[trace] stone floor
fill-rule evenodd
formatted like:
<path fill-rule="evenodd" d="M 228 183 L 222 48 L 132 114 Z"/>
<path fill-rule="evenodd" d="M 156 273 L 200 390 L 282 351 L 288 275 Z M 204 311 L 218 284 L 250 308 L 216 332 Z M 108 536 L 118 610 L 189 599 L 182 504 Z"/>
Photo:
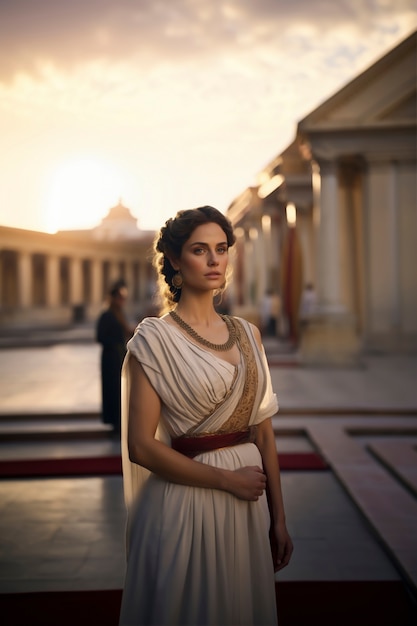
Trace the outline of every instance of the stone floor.
<path fill-rule="evenodd" d="M 62 479 L 9 480 L 0 482 L 0 593 L 15 592 L 96 589 L 117 589 L 122 587 L 125 561 L 124 536 L 125 515 L 121 478 L 117 476 Z M 289 528 L 296 546 L 291 566 L 278 575 L 279 580 L 399 580 L 399 574 L 358 511 L 331 472 L 283 472 L 283 483 Z"/>
<path fill-rule="evenodd" d="M 293 561 L 279 576 L 279 580 L 403 580 L 415 591 L 417 584 L 417 512 L 416 489 L 417 459 L 417 428 L 416 359 L 376 357 L 366 359 L 359 368 L 315 369 L 276 363 L 275 345 L 267 345 L 274 388 L 278 395 L 281 410 L 273 420 L 279 451 L 318 451 L 331 467 L 328 471 L 283 471 L 283 486 L 288 523 L 295 545 Z M 0 480 L 0 592 L 120 588 L 123 582 L 125 517 L 121 478 L 117 476 L 101 477 Z M 0 350 L 0 454 L 2 459 L 90 456 L 118 453 L 118 443 L 110 439 L 97 419 L 100 399 L 99 350 L 95 344 L 86 343 Z M 72 429 L 89 431 L 88 438 L 67 433 Z M 33 436 L 41 431 L 42 439 Z"/>

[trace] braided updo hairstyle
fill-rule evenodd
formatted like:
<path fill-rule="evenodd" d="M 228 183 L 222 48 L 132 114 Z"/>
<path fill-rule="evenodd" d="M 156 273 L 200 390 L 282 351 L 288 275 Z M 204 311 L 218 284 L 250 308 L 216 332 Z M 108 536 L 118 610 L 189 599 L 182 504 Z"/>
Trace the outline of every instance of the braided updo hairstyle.
<path fill-rule="evenodd" d="M 168 219 L 157 235 L 154 244 L 154 256 L 153 263 L 158 275 L 158 285 L 162 312 L 169 311 L 181 298 L 181 288 L 176 288 L 172 283 L 172 279 L 176 272 L 169 259 L 179 259 L 184 244 L 190 237 L 195 228 L 203 224 L 216 223 L 222 228 L 226 236 L 228 247 L 233 246 L 235 238 L 231 222 L 218 210 L 210 206 L 205 206 L 197 208 L 179 211 L 174 218 Z"/>

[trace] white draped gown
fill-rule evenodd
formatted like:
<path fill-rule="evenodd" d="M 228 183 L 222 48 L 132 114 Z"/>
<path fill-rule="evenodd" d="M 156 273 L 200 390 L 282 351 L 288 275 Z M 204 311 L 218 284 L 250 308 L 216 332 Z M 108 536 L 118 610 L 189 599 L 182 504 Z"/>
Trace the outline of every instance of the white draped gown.
<path fill-rule="evenodd" d="M 260 349 L 246 320 L 231 317 L 239 333 L 240 364 L 235 366 L 195 343 L 174 326 L 159 318 L 144 318 L 130 342 L 122 376 L 122 454 L 125 498 L 128 511 L 127 538 L 127 566 L 119 626 L 272 626 L 277 623 L 274 574 L 269 542 L 270 518 L 265 494 L 256 502 L 243 501 L 225 491 L 185 486 L 167 481 L 130 462 L 127 447 L 128 400 L 130 381 L 128 363 L 130 358 L 137 358 L 163 403 L 157 436 L 169 446 L 172 438 L 239 431 L 259 423 L 275 414 L 278 408 L 264 352 Z M 253 442 L 200 453 L 195 461 L 231 470 L 247 466 L 263 466 L 259 450 Z"/>

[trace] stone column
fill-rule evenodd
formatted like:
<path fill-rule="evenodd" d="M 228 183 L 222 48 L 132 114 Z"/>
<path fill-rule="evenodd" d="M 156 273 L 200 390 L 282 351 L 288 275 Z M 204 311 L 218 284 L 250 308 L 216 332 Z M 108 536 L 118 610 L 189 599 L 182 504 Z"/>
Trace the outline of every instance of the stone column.
<path fill-rule="evenodd" d="M 401 314 L 400 309 L 400 278 L 399 263 L 400 253 L 399 246 L 397 205 L 398 191 L 397 169 L 396 164 L 383 159 L 379 160 L 374 159 L 369 163 L 367 181 L 367 237 L 366 246 L 369 286 L 367 293 L 369 319 L 367 329 L 370 335 L 377 334 L 391 335 L 397 333 L 400 327 Z"/>
<path fill-rule="evenodd" d="M 252 258 L 252 262 L 254 265 L 255 283 L 256 287 L 254 297 L 255 295 L 255 306 L 259 309 L 261 305 L 267 289 L 267 272 L 268 272 L 266 239 L 262 228 L 256 228 L 257 234 L 253 241 L 254 247 L 254 254 Z"/>
<path fill-rule="evenodd" d="M 244 283 L 243 290 L 243 304 L 240 310 L 236 313 L 241 315 L 258 326 L 260 325 L 259 307 L 257 301 L 257 296 L 259 292 L 259 286 L 258 282 L 259 276 L 257 251 L 257 247 L 259 232 L 255 226 L 250 226 L 244 242 L 243 264 L 242 270 Z"/>
<path fill-rule="evenodd" d="M 109 272 L 110 278 L 110 282 L 109 287 L 111 287 L 113 283 L 120 279 L 120 272 L 119 263 L 117 260 L 113 259 L 111 260 L 110 261 L 110 274 Z"/>
<path fill-rule="evenodd" d="M 281 256 L 281 226 L 278 221 L 278 216 L 273 216 L 271 223 L 271 232 L 270 236 L 271 242 L 271 263 L 270 268 L 272 279 L 271 281 L 274 292 L 278 290 L 279 286 L 279 268 Z"/>
<path fill-rule="evenodd" d="M 30 307 L 32 303 L 31 298 L 32 272 L 32 262 L 31 255 L 26 252 L 18 252 L 18 297 L 19 307 L 23 309 Z"/>
<path fill-rule="evenodd" d="M 82 263 L 80 258 L 71 258 L 70 261 L 70 301 L 71 305 L 78 305 L 82 304 L 83 297 L 82 296 Z"/>
<path fill-rule="evenodd" d="M 320 182 L 317 200 L 319 205 L 315 207 L 315 225 L 317 229 L 317 294 L 318 298 L 316 312 L 302 333 L 300 351 L 303 362 L 347 364 L 357 361 L 359 346 L 353 315 L 347 311 L 342 299 L 341 242 L 341 238 L 349 235 L 340 231 L 340 200 L 337 161 L 319 161 Z"/>
<path fill-rule="evenodd" d="M 46 260 L 46 299 L 47 307 L 57 307 L 59 303 L 59 257 L 55 255 L 49 255 Z"/>
<path fill-rule="evenodd" d="M 131 295 L 132 300 L 136 305 L 140 305 L 140 284 L 139 286 L 140 278 L 140 261 L 136 260 L 132 262 L 132 283 L 129 288 Z"/>
<path fill-rule="evenodd" d="M 128 317 L 133 321 L 137 313 L 137 307 L 134 298 L 134 291 L 135 293 L 134 284 L 134 279 L 133 262 L 127 259 L 125 267 L 125 279 L 128 291 L 128 297 L 126 305 L 126 312 Z"/>
<path fill-rule="evenodd" d="M 253 230 L 251 237 L 250 231 L 248 236 L 245 241 L 245 245 L 244 254 L 245 264 L 244 275 L 246 280 L 245 291 L 245 295 L 244 299 L 247 306 L 251 307 L 254 303 L 254 288 L 255 278 L 253 262 L 254 256 L 254 243 Z"/>
<path fill-rule="evenodd" d="M 236 241 L 229 258 L 232 269 L 231 279 L 229 282 L 226 293 L 226 297 L 231 311 L 235 312 L 243 305 L 245 288 L 244 285 L 244 259 L 245 233 L 243 228 L 239 227 L 235 229 Z"/>
<path fill-rule="evenodd" d="M 272 223 L 271 216 L 267 214 L 263 214 L 261 219 L 263 242 L 264 240 L 264 255 L 265 273 L 266 289 L 269 290 L 272 288 L 271 280 L 273 263 L 272 265 L 272 240 L 271 242 Z"/>
<path fill-rule="evenodd" d="M 125 278 L 128 290 L 128 298 L 129 302 L 133 302 L 134 290 L 134 277 L 133 264 L 131 260 L 126 261 L 126 274 Z"/>
<path fill-rule="evenodd" d="M 142 261 L 139 265 L 139 300 L 142 306 L 143 304 L 149 296 L 148 291 L 148 280 L 147 269 L 146 264 Z"/>
<path fill-rule="evenodd" d="M 333 161 L 320 163 L 321 186 L 320 201 L 320 214 L 319 218 L 318 247 L 317 251 L 318 255 L 317 264 L 319 277 L 318 292 L 319 306 L 322 313 L 333 314 L 344 313 L 344 308 L 341 302 L 341 269 L 340 246 L 339 211 L 340 211 L 338 193 L 337 164 Z"/>
<path fill-rule="evenodd" d="M 94 258 L 92 261 L 91 270 L 92 292 L 92 296 L 91 303 L 94 307 L 102 305 L 102 294 L 103 274 L 102 261 Z"/>

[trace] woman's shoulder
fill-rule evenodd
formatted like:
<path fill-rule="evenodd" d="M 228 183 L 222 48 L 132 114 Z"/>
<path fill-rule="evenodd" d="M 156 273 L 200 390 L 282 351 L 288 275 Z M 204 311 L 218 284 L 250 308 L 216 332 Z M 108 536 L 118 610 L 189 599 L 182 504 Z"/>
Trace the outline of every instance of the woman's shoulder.
<path fill-rule="evenodd" d="M 242 317 L 233 315 L 227 315 L 223 317 L 227 317 L 231 320 L 245 327 L 245 329 L 250 329 L 252 333 L 260 333 L 260 332 L 257 326 L 253 323 Z"/>
<path fill-rule="evenodd" d="M 164 323 L 162 317 L 150 316 L 148 317 L 144 317 L 139 323 L 137 327 L 137 330 L 145 330 L 149 328 L 153 328 L 158 327 L 162 324 Z"/>
<path fill-rule="evenodd" d="M 133 336 L 127 344 L 128 351 L 136 357 L 141 363 L 159 371 L 160 369 L 160 361 L 165 353 L 164 348 L 168 343 L 166 332 L 165 333 L 167 324 L 159 318 L 155 317 L 146 317 L 140 321 Z"/>
<path fill-rule="evenodd" d="M 240 325 L 245 330 L 248 335 L 254 339 L 260 348 L 262 344 L 262 337 L 259 328 L 253 323 L 244 318 L 238 316 L 234 316 L 228 315 L 229 319 Z"/>
<path fill-rule="evenodd" d="M 139 323 L 136 327 L 134 334 L 131 340 L 135 339 L 140 341 L 143 338 L 149 339 L 153 336 L 159 337 L 166 324 L 161 318 L 155 317 L 144 317 Z"/>

